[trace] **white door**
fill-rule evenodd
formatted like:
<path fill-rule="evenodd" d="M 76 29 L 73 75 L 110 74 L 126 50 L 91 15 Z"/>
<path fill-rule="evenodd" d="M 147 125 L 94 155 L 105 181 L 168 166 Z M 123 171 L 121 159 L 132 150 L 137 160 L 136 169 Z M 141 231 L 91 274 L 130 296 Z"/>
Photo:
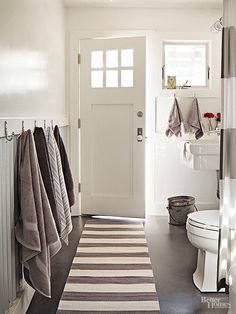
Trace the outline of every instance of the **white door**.
<path fill-rule="evenodd" d="M 81 40 L 80 93 L 81 141 L 81 204 L 82 214 L 89 214 L 134 217 L 145 217 L 145 50 L 146 42 L 144 36 L 135 38 L 97 39 Z"/>

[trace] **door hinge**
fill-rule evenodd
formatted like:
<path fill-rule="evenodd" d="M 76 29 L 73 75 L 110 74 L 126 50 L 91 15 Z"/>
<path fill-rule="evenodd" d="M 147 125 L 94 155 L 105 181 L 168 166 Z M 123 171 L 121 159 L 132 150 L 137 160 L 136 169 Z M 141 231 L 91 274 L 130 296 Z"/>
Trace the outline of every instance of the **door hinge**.
<path fill-rule="evenodd" d="M 162 68 L 162 80 L 166 79 L 165 78 L 165 65 L 163 65 Z"/>
<path fill-rule="evenodd" d="M 209 81 L 210 78 L 210 67 L 208 65 L 207 77 Z"/>
<path fill-rule="evenodd" d="M 81 183 L 78 183 L 78 191 L 80 194 L 81 190 Z"/>
<path fill-rule="evenodd" d="M 81 126 L 81 119 L 78 119 L 78 127 L 80 130 Z"/>
<path fill-rule="evenodd" d="M 79 52 L 77 59 L 78 64 L 80 65 L 81 63 L 81 54 Z"/>

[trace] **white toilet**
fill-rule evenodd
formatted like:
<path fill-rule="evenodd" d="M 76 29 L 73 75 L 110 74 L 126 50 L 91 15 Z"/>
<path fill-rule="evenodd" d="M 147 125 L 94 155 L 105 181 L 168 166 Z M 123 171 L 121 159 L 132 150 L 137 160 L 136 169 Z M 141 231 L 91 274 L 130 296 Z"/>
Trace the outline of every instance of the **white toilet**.
<path fill-rule="evenodd" d="M 193 275 L 193 280 L 196 287 L 202 292 L 217 292 L 217 268 L 218 248 L 219 226 L 219 210 L 205 210 L 192 213 L 188 215 L 186 226 L 188 238 L 192 245 L 198 248 L 198 257 L 197 266 L 196 270 Z"/>

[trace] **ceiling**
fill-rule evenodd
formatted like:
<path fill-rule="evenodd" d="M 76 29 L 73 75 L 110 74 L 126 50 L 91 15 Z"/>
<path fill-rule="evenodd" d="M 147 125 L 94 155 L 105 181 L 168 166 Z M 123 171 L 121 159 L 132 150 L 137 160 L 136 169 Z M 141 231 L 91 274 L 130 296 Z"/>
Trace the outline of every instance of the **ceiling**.
<path fill-rule="evenodd" d="M 66 7 L 128 7 L 149 8 L 213 8 L 218 9 L 222 8 L 223 0 L 63 0 Z"/>

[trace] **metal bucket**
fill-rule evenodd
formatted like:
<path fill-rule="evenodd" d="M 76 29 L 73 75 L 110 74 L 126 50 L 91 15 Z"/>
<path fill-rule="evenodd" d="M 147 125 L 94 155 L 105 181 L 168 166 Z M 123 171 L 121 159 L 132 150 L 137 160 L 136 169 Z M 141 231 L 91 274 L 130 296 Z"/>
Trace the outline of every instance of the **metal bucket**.
<path fill-rule="evenodd" d="M 173 225 L 185 225 L 187 220 L 187 215 L 192 212 L 193 212 L 197 209 L 195 205 L 195 198 L 191 196 L 174 196 L 176 197 L 172 197 L 168 198 L 168 206 L 167 208 L 169 212 L 169 223 Z"/>

